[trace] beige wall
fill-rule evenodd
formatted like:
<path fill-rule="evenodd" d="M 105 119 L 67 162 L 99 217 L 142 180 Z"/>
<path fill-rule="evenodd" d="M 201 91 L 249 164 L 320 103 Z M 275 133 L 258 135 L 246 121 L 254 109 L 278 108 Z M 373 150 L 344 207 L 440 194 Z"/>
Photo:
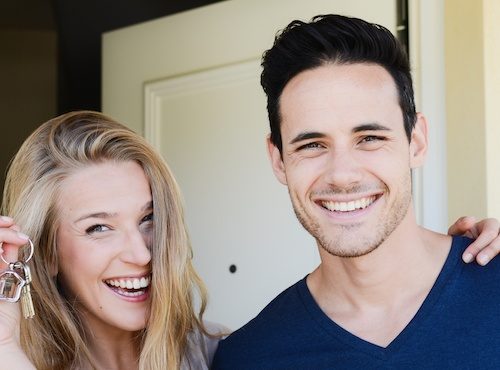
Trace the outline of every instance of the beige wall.
<path fill-rule="evenodd" d="M 0 161 L 0 191 L 3 187 L 5 170 L 11 158 L 27 135 L 42 122 L 54 116 L 56 111 L 56 34 L 52 31 L 44 31 L 32 30 L 28 31 L 0 29 L 0 76 L 2 83 L 0 90 L 0 124 L 1 130 Z"/>
<path fill-rule="evenodd" d="M 486 167 L 487 179 L 486 183 L 487 195 L 487 215 L 500 218 L 500 22 L 500 1 L 496 0 L 483 0 L 484 38 L 485 51 L 484 55 L 485 77 L 485 110 L 486 132 Z"/>
<path fill-rule="evenodd" d="M 448 182 L 448 215 L 450 221 L 461 215 L 474 215 L 478 217 L 500 217 L 500 145 L 496 142 L 500 135 L 500 72 L 498 68 L 500 61 L 499 41 L 500 29 L 498 22 L 500 14 L 500 2 L 496 0 L 445 0 L 445 38 L 447 134 Z"/>

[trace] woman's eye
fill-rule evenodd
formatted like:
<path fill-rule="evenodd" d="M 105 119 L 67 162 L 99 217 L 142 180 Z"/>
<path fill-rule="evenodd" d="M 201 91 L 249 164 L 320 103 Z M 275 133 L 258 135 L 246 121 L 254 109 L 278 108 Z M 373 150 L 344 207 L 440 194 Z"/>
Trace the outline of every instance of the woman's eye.
<path fill-rule="evenodd" d="M 153 225 L 154 221 L 154 218 L 153 213 L 150 213 L 141 220 L 141 227 L 147 229 L 151 229 Z"/>
<path fill-rule="evenodd" d="M 153 215 L 153 213 L 150 213 L 141 220 L 141 223 L 148 222 L 152 222 L 154 218 Z"/>
<path fill-rule="evenodd" d="M 94 225 L 86 229 L 86 233 L 89 234 L 98 233 L 110 230 L 109 227 L 105 226 L 106 225 L 96 224 L 98 225 Z"/>

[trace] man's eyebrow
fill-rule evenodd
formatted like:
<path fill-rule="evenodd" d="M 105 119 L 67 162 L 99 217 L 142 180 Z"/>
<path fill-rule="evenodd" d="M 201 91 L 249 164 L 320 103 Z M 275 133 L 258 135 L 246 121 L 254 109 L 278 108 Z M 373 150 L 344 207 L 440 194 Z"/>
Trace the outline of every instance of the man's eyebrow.
<path fill-rule="evenodd" d="M 378 123 L 366 123 L 368 124 L 364 124 L 354 127 L 352 130 L 353 133 L 356 133 L 364 131 L 392 131 L 391 129 Z"/>
<path fill-rule="evenodd" d="M 318 132 L 304 132 L 299 134 L 288 143 L 290 144 L 294 144 L 301 141 L 310 139 L 325 138 L 326 136 L 325 134 Z"/>

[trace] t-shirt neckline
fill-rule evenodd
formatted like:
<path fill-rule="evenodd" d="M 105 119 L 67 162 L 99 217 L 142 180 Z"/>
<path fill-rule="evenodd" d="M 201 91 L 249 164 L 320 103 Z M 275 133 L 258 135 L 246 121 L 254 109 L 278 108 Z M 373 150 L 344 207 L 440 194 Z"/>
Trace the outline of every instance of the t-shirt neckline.
<path fill-rule="evenodd" d="M 441 296 L 441 291 L 457 266 L 461 261 L 460 255 L 464 249 L 463 246 L 466 238 L 460 237 L 453 237 L 451 247 L 447 257 L 439 274 L 431 289 L 421 305 L 415 315 L 406 326 L 391 342 L 386 348 L 367 341 L 353 334 L 336 323 L 324 313 L 314 299 L 307 285 L 306 280 L 307 276 L 297 283 L 298 293 L 306 310 L 314 321 L 318 324 L 320 330 L 324 331 L 335 339 L 342 342 L 346 345 L 355 349 L 376 357 L 385 358 L 395 352 L 408 341 L 417 326 L 429 316 L 429 313 Z"/>

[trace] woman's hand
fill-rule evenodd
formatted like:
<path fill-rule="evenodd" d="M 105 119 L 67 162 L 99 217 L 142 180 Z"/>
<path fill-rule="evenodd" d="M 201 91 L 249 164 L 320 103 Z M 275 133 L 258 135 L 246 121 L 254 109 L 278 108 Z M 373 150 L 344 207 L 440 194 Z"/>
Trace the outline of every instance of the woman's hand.
<path fill-rule="evenodd" d="M 466 216 L 458 219 L 448 230 L 448 235 L 463 235 L 475 239 L 475 241 L 469 245 L 462 255 L 464 262 L 468 263 L 476 259 L 477 263 L 484 266 L 492 259 L 496 257 L 500 251 L 500 222 L 494 218 L 485 219 L 477 222 L 475 218 Z"/>
<path fill-rule="evenodd" d="M 29 361 L 26 355 L 20 346 L 19 336 L 20 334 L 20 321 L 21 317 L 19 303 L 4 302 L 0 302 L 0 360 L 3 368 L 22 369 L 35 369 Z M 0 253 L 5 261 L 10 262 L 15 262 L 18 257 L 18 248 L 28 243 L 28 237 L 20 232 L 18 227 L 12 219 L 4 216 L 0 216 Z M 8 265 L 0 259 L 0 273 L 8 269 Z"/>

